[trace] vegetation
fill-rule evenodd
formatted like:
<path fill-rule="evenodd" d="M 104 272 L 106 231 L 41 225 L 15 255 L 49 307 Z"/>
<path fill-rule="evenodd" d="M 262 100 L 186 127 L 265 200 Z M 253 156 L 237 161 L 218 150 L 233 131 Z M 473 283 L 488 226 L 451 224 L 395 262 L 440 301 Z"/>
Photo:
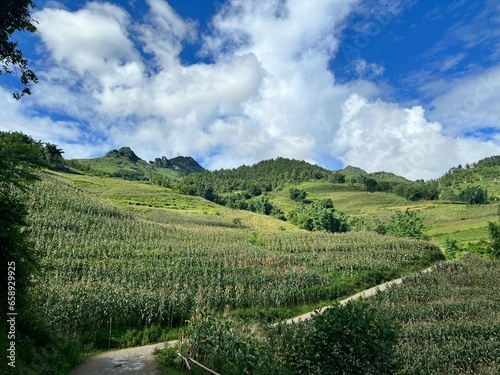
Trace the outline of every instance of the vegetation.
<path fill-rule="evenodd" d="M 273 368 L 278 368 L 277 374 L 393 374 L 397 366 L 394 354 L 398 328 L 391 319 L 372 307 L 366 301 L 354 301 L 342 306 L 337 305 L 327 309 L 321 314 L 313 315 L 311 320 L 305 321 L 290 325 L 282 324 L 269 332 L 268 340 L 271 348 Z"/>
<path fill-rule="evenodd" d="M 448 238 L 445 242 L 445 254 L 448 259 L 460 258 L 465 253 L 472 253 L 487 258 L 500 258 L 500 222 L 488 222 L 489 241 L 483 239 L 476 242 L 470 242 L 466 244 L 461 244 L 455 239 Z"/>
<path fill-rule="evenodd" d="M 175 181 L 164 166 L 171 162 L 162 158 L 146 164 L 129 149 L 114 150 L 101 160 L 118 169 L 122 163 L 150 169 L 149 181 L 136 182 L 78 173 L 43 172 L 38 183 L 32 167 L 44 166 L 60 172 L 69 170 L 58 146 L 35 141 L 18 133 L 2 133 L 0 168 L 11 173 L 1 173 L 4 198 L 20 205 L 3 204 L 2 227 L 32 259 L 24 264 L 38 265 L 36 274 L 28 266 L 24 294 L 31 302 L 22 312 L 34 325 L 27 324 L 19 338 L 25 373 L 45 371 L 49 362 L 62 371 L 78 359 L 78 347 L 71 337 L 88 349 L 120 347 L 169 338 L 190 318 L 192 323 L 184 332 L 192 338 L 190 352 L 225 373 L 269 373 L 270 364 L 276 373 L 294 373 L 296 367 L 304 373 L 339 373 L 360 368 L 373 373 L 405 373 L 412 362 L 393 344 L 408 345 L 407 321 L 400 321 L 398 313 L 385 310 L 400 303 L 387 302 L 388 306 L 362 302 L 333 309 L 305 324 L 268 327 L 269 323 L 335 302 L 360 290 L 421 269 L 443 259 L 439 247 L 421 238 L 442 238 L 446 257 L 458 257 L 466 251 L 488 257 L 498 256 L 500 224 L 491 221 L 497 214 L 497 207 L 487 202 L 495 200 L 496 185 L 485 181 L 444 185 L 440 180 L 411 182 L 387 173 L 366 174 L 352 167 L 333 173 L 307 163 L 280 159 L 230 171 L 205 172 Z M 463 191 L 487 193 L 487 201 L 480 205 L 436 201 L 432 192 L 443 187 L 457 196 Z M 474 371 L 488 371 L 496 364 L 485 355 Z M 352 327 L 353 336 L 332 334 L 343 326 Z M 468 167 L 475 173 L 497 167 L 487 160 L 487 166 Z M 451 361 L 451 372 L 459 373 L 466 367 Z M 403 187 L 408 196 L 397 196 L 393 190 Z M 416 191 L 425 201 L 411 200 Z M 374 192 L 366 192 L 369 184 L 375 187 Z M 447 316 L 444 308 L 432 307 Z M 477 290 L 489 283 L 483 279 Z M 169 357 L 171 365 L 180 361 Z M 225 318 L 217 317 L 226 310 Z M 488 322 L 497 324 L 493 316 Z M 46 358 L 41 362 L 30 358 Z"/>
<path fill-rule="evenodd" d="M 387 225 L 384 229 L 385 233 L 388 234 L 400 237 L 419 238 L 423 238 L 423 233 L 424 227 L 423 220 L 420 215 L 418 211 L 411 211 L 407 208 L 404 212 L 400 211 L 396 211 Z"/>
<path fill-rule="evenodd" d="M 36 6 L 34 2 L 30 0 L 3 0 L 0 4 L 0 74 L 16 74 L 19 78 L 20 82 L 24 87 L 21 92 L 13 92 L 14 98 L 18 100 L 25 95 L 31 95 L 30 83 L 38 83 L 38 79 L 34 71 L 28 68 L 28 60 L 23 56 L 23 52 L 18 48 L 19 43 L 12 40 L 13 34 L 18 31 L 34 33 L 37 30 L 35 25 L 36 21 L 31 17 L 30 10 Z M 16 71 L 20 69 L 20 74 Z"/>
<path fill-rule="evenodd" d="M 0 295 L 2 316 L 6 317 L 8 312 L 17 314 L 8 318 L 15 324 L 7 326 L 7 319 L 3 319 L 0 343 L 3 353 L 7 353 L 10 348 L 14 347 L 14 355 L 1 355 L 0 366 L 3 370 L 7 369 L 14 374 L 46 373 L 48 371 L 55 373 L 68 371 L 78 360 L 78 350 L 73 342 L 55 332 L 51 332 L 42 318 L 43 314 L 31 302 L 29 295 L 33 277 L 39 270 L 39 264 L 33 249 L 27 229 L 29 208 L 25 196 L 31 184 L 38 180 L 37 168 L 49 166 L 44 155 L 44 145 L 21 133 L 12 133 L 0 132 L 0 264 L 1 286 Z"/>
<path fill-rule="evenodd" d="M 396 356 L 400 364 L 399 374 L 495 374 L 499 369 L 500 347 L 499 292 L 497 286 L 500 282 L 500 262 L 471 256 L 465 256 L 457 261 L 440 263 L 431 272 L 407 278 L 402 286 L 391 288 L 369 300 L 370 304 L 395 321 L 402 327 L 396 346 Z"/>
<path fill-rule="evenodd" d="M 32 301 L 41 307 L 50 325 L 67 334 L 86 332 L 88 342 L 96 347 L 108 347 L 110 339 L 103 331 L 121 332 L 121 327 L 144 329 L 152 324 L 168 327 L 178 326 L 189 317 L 197 303 L 219 311 L 226 308 L 241 309 L 260 310 L 261 320 L 276 318 L 275 308 L 296 307 L 330 301 L 374 284 L 428 265 L 441 257 L 439 249 L 429 243 L 394 238 L 388 241 L 385 237 L 369 233 L 362 236 L 345 234 L 334 236 L 324 233 L 291 232 L 262 234 L 242 232 L 229 222 L 223 227 L 219 223 L 163 224 L 159 219 L 140 218 L 111 206 L 77 188 L 62 183 L 53 177 L 45 174 L 43 180 L 35 186 L 30 196 L 30 221 L 36 250 L 44 270 L 29 293 Z M 118 345 L 118 339 L 111 335 L 111 345 Z"/>
<path fill-rule="evenodd" d="M 304 202 L 307 196 L 307 194 L 305 190 L 299 189 L 295 187 L 291 187 L 290 189 L 289 187 L 289 196 L 293 201 L 300 202 Z"/>
<path fill-rule="evenodd" d="M 184 357 L 191 357 L 211 369 L 224 374 L 392 374 L 396 367 L 394 353 L 397 334 L 397 328 L 390 319 L 363 301 L 355 301 L 343 306 L 335 306 L 327 309 L 321 314 L 315 314 L 311 320 L 289 325 L 283 324 L 250 329 L 228 317 L 217 317 L 204 311 L 199 312 L 194 316 L 184 334 L 187 343 L 182 345 Z M 170 357 L 170 366 L 178 365 L 182 369 L 185 363 Z"/>
<path fill-rule="evenodd" d="M 500 350 L 499 292 L 497 286 L 500 281 L 500 262 L 465 255 L 461 260 L 436 264 L 432 271 L 405 278 L 404 284 L 389 289 L 367 300 L 360 300 L 328 309 L 309 320 L 287 325 L 249 327 L 227 316 L 220 316 L 197 311 L 182 337 L 189 340 L 182 346 L 183 355 L 192 357 L 210 368 L 225 374 L 268 374 L 486 374 L 496 374 L 499 366 Z M 184 363 L 171 352 L 168 365 L 182 369 Z M 193 366 L 194 374 L 200 368 Z"/>
<path fill-rule="evenodd" d="M 118 150 L 113 150 L 109 152 L 103 157 L 91 159 L 75 159 L 64 162 L 69 166 L 79 171 L 99 176 L 116 177 L 136 181 L 149 181 L 160 186 L 169 187 L 175 181 L 184 176 L 205 171 L 195 160 L 189 157 L 178 157 L 168 160 L 164 157 L 155 159 L 155 161 L 146 162 L 140 158 L 128 147 L 123 147 Z"/>
<path fill-rule="evenodd" d="M 289 213 L 289 221 L 300 228 L 312 231 L 341 232 L 347 232 L 349 228 L 347 221 L 347 217 L 343 214 L 336 211 L 331 199 L 326 199 L 307 206 L 303 205 Z"/>
<path fill-rule="evenodd" d="M 29 185 L 38 179 L 36 169 L 43 166 L 47 166 L 43 159 L 42 148 L 30 137 L 20 133 L 12 133 L 0 132 L 0 246 L 1 251 L 0 255 L 1 284 L 6 287 L 9 265 L 14 264 L 16 275 L 16 289 L 20 297 L 28 284 L 35 265 L 35 261 L 25 228 L 26 224 L 27 209 L 22 194 L 27 190 Z M 0 290 L 2 301 L 2 311 L 6 312 L 7 289 Z"/>

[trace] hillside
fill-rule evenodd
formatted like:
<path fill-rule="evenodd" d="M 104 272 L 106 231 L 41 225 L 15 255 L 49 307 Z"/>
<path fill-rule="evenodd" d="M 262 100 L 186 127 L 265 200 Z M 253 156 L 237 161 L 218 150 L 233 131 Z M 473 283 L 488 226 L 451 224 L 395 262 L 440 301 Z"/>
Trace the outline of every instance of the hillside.
<path fill-rule="evenodd" d="M 66 331 L 79 332 L 87 341 L 109 328 L 109 319 L 113 319 L 118 346 L 120 327 L 140 329 L 155 324 L 167 327 L 177 326 L 190 316 L 199 300 L 205 306 L 221 312 L 229 307 L 238 314 L 255 315 L 259 311 L 263 319 L 293 315 L 305 308 L 324 304 L 385 280 L 423 268 L 442 257 L 437 247 L 428 242 L 397 238 L 388 238 L 371 233 L 332 236 L 325 233 L 308 233 L 273 218 L 223 208 L 213 211 L 218 206 L 196 197 L 175 208 L 172 204 L 183 197 L 167 190 L 159 196 L 158 187 L 115 179 L 46 173 L 30 194 L 30 220 L 36 252 L 41 255 L 41 264 L 45 271 L 34 284 L 30 292 L 32 300 L 41 306 L 50 324 Z M 94 345 L 107 345 L 107 339 L 103 342 L 93 341 Z M 198 212 L 188 208 L 189 204 L 204 211 Z M 119 180 L 121 185 L 113 186 Z"/>
<path fill-rule="evenodd" d="M 162 179 L 166 178 L 172 180 L 176 180 L 184 176 L 203 172 L 204 168 L 199 165 L 193 158 L 181 156 L 169 159 L 164 156 L 153 161 L 147 162 L 136 155 L 133 150 L 128 147 L 123 147 L 117 150 L 112 150 L 102 157 L 90 159 L 78 159 L 68 160 L 67 163 L 74 168 L 89 173 L 102 176 L 116 177 L 131 180 L 145 181 L 155 177 Z"/>
<path fill-rule="evenodd" d="M 500 197 L 500 156 L 490 156 L 470 165 L 459 165 L 452 168 L 437 180 L 450 194 L 455 194 L 461 189 L 468 185 L 476 185 L 488 189 L 488 193 L 492 196 Z"/>

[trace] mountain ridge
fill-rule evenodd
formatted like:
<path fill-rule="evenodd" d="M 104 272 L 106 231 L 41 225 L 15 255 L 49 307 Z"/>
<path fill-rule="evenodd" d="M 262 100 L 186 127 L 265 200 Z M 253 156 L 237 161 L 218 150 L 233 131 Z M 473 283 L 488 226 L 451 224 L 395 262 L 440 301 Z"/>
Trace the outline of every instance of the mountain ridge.
<path fill-rule="evenodd" d="M 399 183 L 412 182 L 404 177 L 390 172 L 381 171 L 370 173 L 358 167 L 348 165 L 338 170 L 330 170 L 315 164 L 304 161 L 279 157 L 260 161 L 249 166 L 245 165 L 230 169 L 223 169 L 210 171 L 205 169 L 191 156 L 179 156 L 169 159 L 165 156 L 158 157 L 148 162 L 138 156 L 130 147 L 125 146 L 118 149 L 111 150 L 102 157 L 90 159 L 71 159 L 69 164 L 78 169 L 91 173 L 100 174 L 129 179 L 148 180 L 155 174 L 164 175 L 173 180 L 177 180 L 187 176 L 193 176 L 200 173 L 207 172 L 216 177 L 232 178 L 234 174 L 252 175 L 259 180 L 266 179 L 265 175 L 275 173 L 275 166 L 288 164 L 288 173 L 291 180 L 297 179 L 302 180 L 307 174 L 306 178 L 319 179 L 326 178 L 335 182 L 339 176 L 360 182 L 370 178 L 382 183 L 390 183 L 395 184 Z M 491 174 L 500 171 L 500 156 L 496 155 L 479 160 L 471 165 L 453 167 L 434 181 L 450 185 L 450 180 L 469 180 L 476 182 L 482 181 L 476 174 L 487 174 L 491 178 Z M 301 179 L 297 174 L 304 174 Z"/>
<path fill-rule="evenodd" d="M 122 178 L 130 180 L 149 180 L 154 175 L 159 175 L 174 180 L 193 174 L 204 172 L 205 170 L 196 160 L 189 156 L 178 156 L 168 160 L 165 156 L 157 158 L 153 161 L 148 162 L 139 157 L 130 147 L 126 146 L 117 149 L 113 149 L 101 157 L 86 159 L 74 159 L 68 160 L 70 166 L 76 169 L 93 174 Z"/>

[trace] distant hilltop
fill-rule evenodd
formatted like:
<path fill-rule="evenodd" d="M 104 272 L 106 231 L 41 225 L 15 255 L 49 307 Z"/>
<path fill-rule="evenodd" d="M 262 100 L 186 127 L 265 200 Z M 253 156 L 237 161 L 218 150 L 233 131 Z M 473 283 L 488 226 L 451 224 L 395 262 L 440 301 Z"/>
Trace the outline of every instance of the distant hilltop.
<path fill-rule="evenodd" d="M 170 160 L 163 156 L 161 158 L 157 158 L 153 161 L 148 162 L 158 168 L 168 168 L 176 170 L 188 170 L 192 172 L 190 173 L 197 172 L 202 172 L 206 170 L 201 166 L 192 157 L 188 156 L 178 156 Z"/>
<path fill-rule="evenodd" d="M 137 180 L 148 180 L 152 175 L 157 174 L 164 175 L 174 180 L 181 177 L 193 174 L 204 172 L 206 170 L 195 160 L 189 156 L 178 156 L 168 160 L 164 155 L 151 161 L 147 162 L 139 157 L 130 147 L 121 147 L 123 148 L 111 150 L 102 157 L 87 159 L 74 159 L 71 164 L 78 169 L 95 174 Z"/>

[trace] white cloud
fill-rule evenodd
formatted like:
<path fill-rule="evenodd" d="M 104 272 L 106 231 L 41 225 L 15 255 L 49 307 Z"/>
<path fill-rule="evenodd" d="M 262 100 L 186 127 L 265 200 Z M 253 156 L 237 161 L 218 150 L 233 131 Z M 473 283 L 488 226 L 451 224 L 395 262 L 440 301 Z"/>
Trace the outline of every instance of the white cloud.
<path fill-rule="evenodd" d="M 419 106 L 404 108 L 396 104 L 379 101 L 371 102 L 354 93 L 343 105 L 343 116 L 340 127 L 332 144 L 332 152 L 347 164 L 358 166 L 370 172 L 385 170 L 393 172 L 411 179 L 429 179 L 439 177 L 442 173 L 458 163 L 470 163 L 499 152 L 498 142 L 461 138 L 456 138 L 445 136 L 441 124 L 437 122 L 430 122 L 425 117 L 424 109 Z"/>
<path fill-rule="evenodd" d="M 88 157 L 101 149 L 103 145 L 96 146 L 86 138 L 88 138 L 77 122 L 66 120 L 55 120 L 47 116 L 39 115 L 35 111 L 25 108 L 27 103 L 29 106 L 32 98 L 23 98 L 22 103 L 14 100 L 11 93 L 0 87 L 0 120 L 0 131 L 22 132 L 31 136 L 33 139 L 56 144 L 66 151 L 70 150 L 71 157 L 79 157 L 83 158 Z"/>
<path fill-rule="evenodd" d="M 175 67 L 179 64 L 178 56 L 182 49 L 182 41 L 192 41 L 196 36 L 196 24 L 192 22 L 184 20 L 177 15 L 167 2 L 160 0 L 147 0 L 150 10 L 146 22 L 136 26 L 138 33 L 138 39 L 143 43 L 142 50 L 147 53 L 154 55 L 157 66 L 161 69 L 165 69 Z"/>
<path fill-rule="evenodd" d="M 460 53 L 454 56 L 450 56 L 444 60 L 441 64 L 440 72 L 444 72 L 454 68 L 455 67 L 466 57 L 466 54 L 462 53 Z"/>
<path fill-rule="evenodd" d="M 378 95 L 378 89 L 374 84 L 361 80 L 346 86 L 336 85 L 334 77 L 328 70 L 328 62 L 338 47 L 336 36 L 340 22 L 349 12 L 350 2 L 317 0 L 306 2 L 291 0 L 286 4 L 280 1 L 254 2 L 230 1 L 213 20 L 213 34 L 205 36 L 205 52 L 214 56 L 216 63 L 184 66 L 178 61 L 183 43 L 196 37 L 196 24 L 181 19 L 165 1 L 149 0 L 150 12 L 141 23 L 133 22 L 123 9 L 107 3 L 91 3 L 74 13 L 59 8 L 40 11 L 40 35 L 55 64 L 42 75 L 46 79 L 39 85 L 45 94 L 38 102 L 41 106 L 82 119 L 91 130 L 108 138 L 108 142 L 144 150 L 144 158 L 176 153 L 189 154 L 204 159 L 209 167 L 238 166 L 243 159 L 248 163 L 267 157 L 286 156 L 312 160 L 327 151 L 328 143 L 341 116 L 340 106 L 354 89 L 369 97 Z M 240 35 L 245 42 L 240 44 L 235 36 Z"/>
<path fill-rule="evenodd" d="M 133 44 L 128 38 L 127 28 L 130 21 L 129 16 L 124 10 L 117 6 L 107 3 L 88 3 L 85 8 L 73 13 L 63 9 L 46 8 L 34 14 L 39 21 L 38 32 L 43 42 L 50 52 L 51 56 L 57 64 L 66 66 L 82 76 L 86 73 L 94 75 L 113 74 L 113 70 L 119 70 L 122 65 L 132 59 L 138 59 L 138 54 L 134 49 Z"/>
<path fill-rule="evenodd" d="M 478 74 L 473 75 L 448 81 L 444 80 L 423 86 L 422 89 L 425 94 L 433 98 L 429 106 L 432 110 L 429 113 L 429 118 L 442 123 L 446 128 L 446 132 L 454 135 L 458 135 L 466 131 L 472 131 L 476 129 L 488 127 L 500 129 L 500 64 Z"/>
<path fill-rule="evenodd" d="M 372 79 L 382 75 L 385 69 L 384 67 L 375 63 L 369 63 L 363 59 L 355 59 L 350 65 L 352 70 L 356 72 L 357 76 L 363 78 Z"/>

